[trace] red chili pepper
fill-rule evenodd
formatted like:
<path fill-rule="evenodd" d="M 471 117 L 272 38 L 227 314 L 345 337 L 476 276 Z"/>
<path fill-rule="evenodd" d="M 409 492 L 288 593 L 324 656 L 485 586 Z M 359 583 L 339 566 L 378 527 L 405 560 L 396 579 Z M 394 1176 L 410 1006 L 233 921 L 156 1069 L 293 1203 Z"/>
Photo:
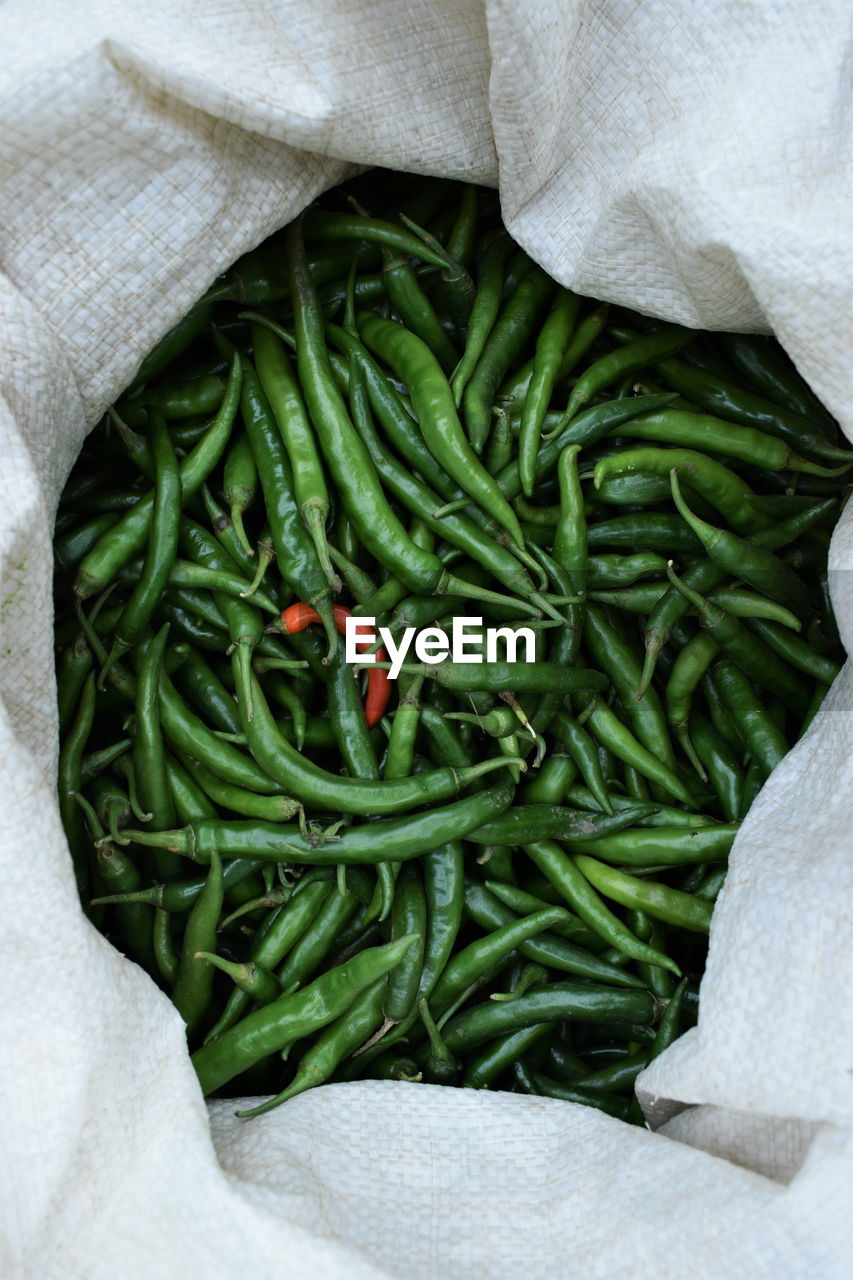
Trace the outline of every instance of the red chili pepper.
<path fill-rule="evenodd" d="M 384 668 L 367 668 L 367 690 L 364 703 L 365 722 L 371 728 L 378 723 L 387 708 L 391 691 L 388 673 Z M 302 602 L 296 602 L 285 609 L 281 616 L 286 634 L 296 634 L 312 624 L 322 622 L 314 607 Z M 346 619 L 353 615 L 351 610 L 336 603 L 333 608 L 336 629 L 341 635 L 345 634 Z M 375 640 L 375 634 L 368 638 L 360 639 L 357 645 L 358 652 L 368 651 Z M 376 651 L 376 661 L 387 661 L 387 653 L 381 645 Z"/>

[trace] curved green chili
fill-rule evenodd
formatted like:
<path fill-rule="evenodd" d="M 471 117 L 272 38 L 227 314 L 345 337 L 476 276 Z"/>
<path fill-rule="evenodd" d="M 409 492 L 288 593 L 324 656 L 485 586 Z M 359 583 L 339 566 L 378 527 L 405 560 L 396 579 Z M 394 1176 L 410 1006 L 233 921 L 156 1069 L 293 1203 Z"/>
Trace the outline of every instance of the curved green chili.
<path fill-rule="evenodd" d="M 360 331 L 367 346 L 381 356 L 409 387 L 414 410 L 427 446 L 434 457 L 469 495 L 506 530 L 517 545 L 523 548 L 523 538 L 517 518 L 496 483 L 479 461 L 464 435 L 448 384 L 432 352 L 418 337 L 393 322 L 363 311 L 358 317 Z"/>
<path fill-rule="evenodd" d="M 251 328 L 255 363 L 258 376 L 285 443 L 292 471 L 294 493 L 302 519 L 316 549 L 318 559 L 332 591 L 340 591 L 340 581 L 331 565 L 325 532 L 330 510 L 329 496 L 314 435 L 300 390 L 283 346 L 275 334 L 262 325 L 253 324 Z"/>
<path fill-rule="evenodd" d="M 580 297 L 566 289 L 560 289 L 550 311 L 538 335 L 530 382 L 524 401 L 519 442 L 519 472 L 523 492 L 528 498 L 532 497 L 535 474 L 535 460 L 539 448 L 542 425 L 551 399 L 563 356 L 576 322 L 580 306 Z"/>
<path fill-rule="evenodd" d="M 361 993 L 394 968 L 415 940 L 409 936 L 383 946 L 365 950 L 348 962 L 322 975 L 307 987 L 291 995 L 284 995 L 272 1003 L 247 1015 L 240 1023 L 194 1053 L 191 1058 L 203 1092 L 209 1094 L 265 1057 L 326 1027 L 351 1006 Z"/>
<path fill-rule="evenodd" d="M 122 567 L 143 545 L 149 532 L 154 505 L 153 491 L 140 498 L 136 505 L 102 536 L 80 564 L 74 587 L 76 594 L 85 599 L 108 585 Z M 179 466 L 181 486 L 180 502 L 184 506 L 199 489 L 224 452 L 239 407 L 242 376 L 239 360 L 235 355 L 221 405 L 212 425 Z"/>
<path fill-rule="evenodd" d="M 507 369 L 523 348 L 528 339 L 531 327 L 544 309 L 555 290 L 554 281 L 534 263 L 505 302 L 486 340 L 477 363 L 464 388 L 462 396 L 463 411 L 471 448 L 478 454 L 482 451 L 491 425 L 492 405 L 495 393 Z"/>
<path fill-rule="evenodd" d="M 643 880 L 582 854 L 575 854 L 573 860 L 586 879 L 606 896 L 625 906 L 639 909 L 670 924 L 693 931 L 708 933 L 713 906 L 708 902 L 665 885 Z"/>
<path fill-rule="evenodd" d="M 638 960 L 663 967 L 680 976 L 680 970 L 673 960 L 640 941 L 603 903 L 571 857 L 552 841 L 542 841 L 524 845 L 526 853 L 580 918 L 606 942 L 624 954 Z"/>

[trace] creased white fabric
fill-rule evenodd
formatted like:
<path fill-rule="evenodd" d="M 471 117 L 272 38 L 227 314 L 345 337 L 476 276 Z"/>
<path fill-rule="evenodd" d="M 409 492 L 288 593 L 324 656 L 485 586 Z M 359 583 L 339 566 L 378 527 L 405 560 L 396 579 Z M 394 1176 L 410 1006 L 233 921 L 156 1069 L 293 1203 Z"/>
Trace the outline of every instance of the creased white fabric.
<path fill-rule="evenodd" d="M 231 1103 L 204 1107 L 184 1048 L 181 1020 L 149 980 L 98 936 L 81 915 L 55 804 L 56 729 L 51 642 L 51 525 L 58 494 L 86 432 L 152 346 L 222 269 L 327 188 L 367 164 L 466 178 L 499 186 L 505 217 L 516 238 L 559 279 L 582 292 L 695 325 L 776 331 L 809 381 L 851 433 L 850 8 L 837 0 L 686 3 L 427 0 L 141 1 L 77 6 L 9 0 L 0 9 L 0 350 L 0 739 L 6 784 L 0 822 L 2 903 L 0 1271 L 14 1277 L 490 1276 L 784 1277 L 849 1275 L 853 1089 L 851 901 L 851 677 L 845 670 L 808 736 L 772 776 L 738 839 L 713 926 L 700 1023 L 640 1078 L 653 1134 L 550 1100 L 376 1083 L 318 1089 L 259 1122 L 236 1122 Z M 832 541 L 832 587 L 845 643 L 853 640 L 853 521 L 845 519 Z"/>

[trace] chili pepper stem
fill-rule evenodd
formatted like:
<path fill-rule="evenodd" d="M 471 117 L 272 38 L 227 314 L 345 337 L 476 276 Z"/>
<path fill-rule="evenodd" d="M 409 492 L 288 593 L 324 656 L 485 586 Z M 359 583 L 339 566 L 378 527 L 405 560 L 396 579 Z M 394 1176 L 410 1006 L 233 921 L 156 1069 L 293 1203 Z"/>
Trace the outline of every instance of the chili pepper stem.
<path fill-rule="evenodd" d="M 547 576 L 544 572 L 540 563 L 527 550 L 502 537 L 497 538 L 498 542 L 513 554 L 517 560 L 536 576 L 539 583 L 539 591 L 545 591 L 548 585 Z"/>
<path fill-rule="evenodd" d="M 302 1063 L 299 1068 L 301 1079 L 294 1079 L 291 1085 L 270 1100 L 251 1109 L 239 1110 L 234 1113 L 237 1118 L 246 1119 L 255 1118 L 268 1113 L 313 1086 L 310 1078 L 306 1079 L 306 1075 L 314 1077 L 313 1084 L 318 1085 L 324 1083 L 324 1076 L 310 1063 Z"/>
<path fill-rule="evenodd" d="M 300 832 L 304 839 L 314 847 L 319 848 L 328 843 L 336 842 L 341 838 L 338 834 L 341 827 L 346 825 L 346 820 L 342 818 L 333 823 L 328 828 L 323 828 L 316 822 L 308 823 L 305 816 L 304 808 L 300 808 L 298 816 Z"/>
<path fill-rule="evenodd" d="M 69 790 L 68 795 L 73 798 L 83 812 L 87 824 L 93 837 L 97 838 L 105 844 L 110 842 L 110 836 L 104 834 L 104 830 L 90 802 L 79 791 Z"/>
<path fill-rule="evenodd" d="M 132 646 L 128 642 L 123 640 L 119 637 L 115 637 L 110 651 L 100 671 L 97 682 L 97 689 L 102 692 L 105 688 L 107 679 L 113 667 L 129 650 Z"/>
<path fill-rule="evenodd" d="M 259 909 L 271 909 L 286 904 L 292 893 L 292 886 L 279 888 L 242 904 L 227 916 L 223 918 L 220 924 L 220 932 L 243 916 Z"/>
<path fill-rule="evenodd" d="M 319 562 L 331 590 L 335 595 L 342 590 L 342 581 L 331 563 L 325 529 L 326 521 L 326 515 L 321 505 L 314 501 L 309 500 L 302 505 L 302 518 L 308 532 L 314 544 Z"/>
<path fill-rule="evenodd" d="M 275 549 L 271 542 L 263 541 L 258 543 L 257 554 L 258 560 L 255 575 L 245 591 L 240 592 L 240 598 L 248 599 L 258 590 L 265 575 L 267 569 L 275 557 Z"/>
<path fill-rule="evenodd" d="M 129 843 L 134 843 L 150 847 L 159 848 L 192 857 L 195 847 L 193 827 L 189 825 L 183 828 L 164 831 L 141 831 L 133 829 L 125 829 L 124 833 Z M 95 842 L 97 848 L 109 843 L 109 838 L 105 836 Z"/>
<path fill-rule="evenodd" d="M 148 889 L 144 889 L 111 895 L 106 895 L 90 899 L 89 906 L 106 905 L 141 904 L 159 907 L 165 885 L 158 885 Z"/>
<path fill-rule="evenodd" d="M 295 349 L 296 343 L 293 334 L 268 316 L 256 311 L 248 310 L 238 313 L 238 318 L 260 324 L 275 334 L 292 349 Z"/>
<path fill-rule="evenodd" d="M 694 514 L 687 505 L 682 495 L 677 469 L 673 467 L 670 471 L 670 478 L 673 500 L 679 512 L 690 527 L 699 537 L 700 531 L 707 535 L 706 548 L 709 554 L 714 546 L 722 536 L 722 530 L 715 530 L 709 525 Z"/>
<path fill-rule="evenodd" d="M 513 712 L 519 721 L 534 740 L 536 739 L 536 733 L 527 716 L 514 693 L 510 691 L 504 690 L 499 693 L 499 697 Z"/>
<path fill-rule="evenodd" d="M 319 615 L 328 640 L 328 649 L 323 661 L 327 664 L 332 661 L 337 651 L 338 643 L 338 636 L 336 630 L 332 603 L 327 592 L 323 592 L 307 601 L 316 611 Z"/>
<path fill-rule="evenodd" d="M 853 464 L 853 458 L 837 467 L 825 467 L 813 462 L 807 461 L 792 453 L 786 464 L 788 469 L 806 474 L 827 478 L 834 478 L 845 473 Z"/>
<path fill-rule="evenodd" d="M 531 602 L 536 605 L 551 618 L 563 625 L 568 626 L 569 624 L 567 620 L 552 602 L 549 596 L 546 596 L 538 592 L 532 592 L 530 598 Z"/>
<path fill-rule="evenodd" d="M 676 587 L 693 605 L 701 610 L 705 608 L 708 604 L 704 597 L 694 591 L 681 580 L 676 574 L 674 570 L 674 562 L 671 560 L 667 562 L 667 576 L 672 585 Z"/>
<path fill-rule="evenodd" d="M 474 505 L 473 500 L 468 495 L 449 502 L 435 509 L 431 514 L 434 519 L 440 519 L 446 516 L 463 510 L 469 506 Z"/>
<path fill-rule="evenodd" d="M 108 834 L 113 843 L 124 846 L 130 842 L 118 828 L 118 818 L 116 812 L 111 812 L 109 817 L 108 828 Z"/>
<path fill-rule="evenodd" d="M 374 1034 L 352 1054 L 352 1058 L 357 1058 L 380 1042 L 384 1037 L 398 1025 L 403 1025 L 386 1018 Z"/>
<path fill-rule="evenodd" d="M 192 958 L 205 960 L 218 969 L 232 977 L 235 977 L 236 972 L 245 970 L 246 966 L 233 963 L 222 957 L 207 951 L 197 951 Z"/>
<path fill-rule="evenodd" d="M 687 725 L 674 725 L 673 731 L 682 749 L 700 778 L 704 782 L 708 782 L 708 775 L 692 743 Z"/>
<path fill-rule="evenodd" d="M 243 508 L 239 505 L 239 501 L 234 501 L 230 508 L 230 518 L 237 539 L 240 545 L 248 556 L 255 557 L 255 551 L 250 542 L 244 528 L 243 521 Z"/>
<path fill-rule="evenodd" d="M 486 603 L 517 607 L 523 613 L 538 616 L 540 610 L 533 604 L 513 596 L 503 595 L 478 586 L 445 571 L 442 575 L 438 585 L 434 591 L 434 595 L 460 595 Z"/>

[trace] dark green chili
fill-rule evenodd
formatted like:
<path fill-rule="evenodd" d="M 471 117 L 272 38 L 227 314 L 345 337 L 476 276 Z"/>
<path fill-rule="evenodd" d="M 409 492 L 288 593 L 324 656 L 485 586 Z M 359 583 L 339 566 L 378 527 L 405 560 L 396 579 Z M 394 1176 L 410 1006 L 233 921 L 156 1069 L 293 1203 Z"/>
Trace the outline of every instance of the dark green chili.
<path fill-rule="evenodd" d="M 294 493 L 302 519 L 316 549 L 318 559 L 332 591 L 340 591 L 340 581 L 331 566 L 325 532 L 330 509 L 329 496 L 314 436 L 302 396 L 283 346 L 275 335 L 262 325 L 254 324 L 252 328 L 253 351 L 258 376 L 285 443 L 292 471 Z"/>
<path fill-rule="evenodd" d="M 154 505 L 154 492 L 149 492 L 109 530 L 102 536 L 80 564 L 74 587 L 75 592 L 84 599 L 103 589 L 144 543 L 149 533 Z M 186 504 L 198 490 L 223 453 L 227 443 L 240 401 L 242 374 L 239 362 L 236 356 L 232 363 L 225 394 L 214 422 L 199 442 L 180 464 L 181 504 Z"/>
<path fill-rule="evenodd" d="M 449 386 L 432 352 L 418 337 L 393 322 L 363 311 L 358 317 L 360 330 L 366 345 L 384 359 L 409 387 L 413 406 L 425 441 L 433 456 L 469 495 L 506 530 L 517 545 L 523 548 L 523 539 L 517 518 L 494 480 L 480 463 L 465 436 L 460 424 Z"/>
<path fill-rule="evenodd" d="M 203 887 L 190 912 L 185 929 L 177 977 L 172 993 L 173 1002 L 186 1023 L 188 1036 L 194 1036 L 206 1014 L 212 993 L 213 969 L 209 964 L 197 958 L 197 952 L 214 950 L 216 946 L 216 930 L 224 898 L 224 885 L 222 867 L 218 852 L 214 850 L 211 855 L 208 873 Z"/>
<path fill-rule="evenodd" d="M 462 403 L 469 442 L 475 453 L 482 452 L 491 425 L 492 401 L 504 374 L 525 345 L 532 327 L 555 291 L 554 281 L 534 263 L 504 304 L 485 342 L 478 361 L 463 390 Z"/>
<path fill-rule="evenodd" d="M 524 494 L 532 498 L 535 475 L 535 461 L 539 447 L 542 424 L 551 399 L 563 356 L 576 322 L 580 306 L 580 298 L 569 290 L 560 289 L 538 336 L 530 382 L 524 402 L 519 443 L 519 473 Z"/>
<path fill-rule="evenodd" d="M 661 327 L 658 332 L 641 338 L 600 358 L 587 368 L 577 380 L 569 398 L 565 416 L 567 422 L 594 396 L 626 375 L 636 373 L 681 349 L 693 336 L 690 330 L 673 325 Z"/>
<path fill-rule="evenodd" d="M 206 864 L 215 849 L 226 857 L 246 857 L 311 864 L 371 864 L 383 861 L 402 861 L 418 856 L 432 847 L 476 828 L 487 818 L 509 808 L 513 790 L 508 787 L 493 787 L 442 807 L 379 823 L 370 823 L 347 828 L 341 835 L 327 838 L 303 834 L 298 827 L 269 822 L 260 819 L 241 821 L 203 820 L 177 830 L 137 831 L 126 833 L 138 843 L 151 847 L 168 849 Z"/>
<path fill-rule="evenodd" d="M 456 1017 L 443 1028 L 444 1039 L 452 1052 L 469 1049 L 508 1031 L 538 1023 L 565 1020 L 599 1023 L 630 1021 L 642 1025 L 652 1023 L 655 1013 L 655 1001 L 648 992 L 637 990 L 619 990 L 590 983 L 560 981 L 530 992 L 510 1002 L 489 1002 L 474 1006 Z"/>

